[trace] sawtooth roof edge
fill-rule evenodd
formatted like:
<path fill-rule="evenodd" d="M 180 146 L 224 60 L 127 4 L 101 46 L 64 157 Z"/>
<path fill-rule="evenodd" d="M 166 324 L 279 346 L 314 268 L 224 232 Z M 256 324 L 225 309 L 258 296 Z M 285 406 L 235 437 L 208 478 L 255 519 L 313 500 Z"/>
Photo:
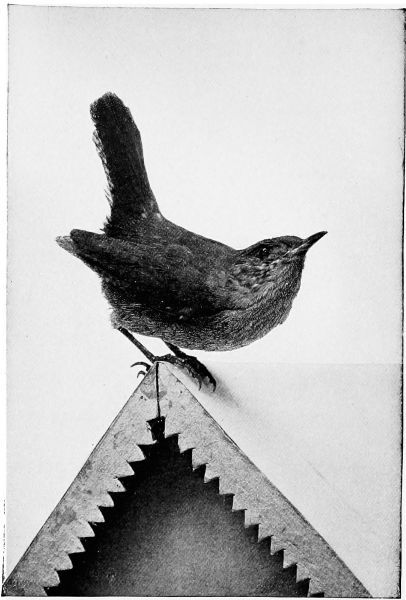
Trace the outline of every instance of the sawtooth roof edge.
<path fill-rule="evenodd" d="M 85 551 L 80 539 L 95 536 L 90 523 L 104 522 L 100 508 L 115 505 L 109 493 L 126 491 L 118 479 L 135 474 L 129 464 L 146 458 L 139 446 L 155 444 L 149 422 L 159 416 L 165 417 L 165 438 L 177 434 L 180 451 L 192 450 L 192 464 L 194 469 L 205 465 L 204 482 L 219 478 L 219 494 L 233 496 L 233 510 L 245 510 L 245 526 L 258 525 L 258 539 L 270 538 L 271 555 L 283 550 L 283 568 L 297 564 L 297 582 L 309 579 L 309 596 L 324 594 L 325 597 L 371 597 L 367 590 L 328 544 L 289 501 L 247 457 L 190 392 L 165 365 L 159 364 L 159 411 L 157 400 L 156 381 L 157 365 L 153 366 L 114 420 L 91 454 L 74 480 L 3 585 L 3 596 L 46 596 L 46 589 L 59 585 L 58 572 L 73 568 L 69 554 Z"/>

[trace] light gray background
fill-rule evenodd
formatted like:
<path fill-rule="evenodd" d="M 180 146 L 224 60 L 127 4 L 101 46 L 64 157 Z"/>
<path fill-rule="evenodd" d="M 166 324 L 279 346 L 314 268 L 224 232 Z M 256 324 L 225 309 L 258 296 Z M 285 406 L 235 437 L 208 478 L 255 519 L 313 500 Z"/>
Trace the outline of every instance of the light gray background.
<path fill-rule="evenodd" d="M 107 212 L 104 172 L 92 142 L 89 103 L 108 90 L 116 92 L 130 108 L 140 129 L 150 181 L 164 215 L 187 228 L 241 248 L 263 238 L 286 234 L 305 236 L 327 228 L 329 234 L 309 252 L 299 295 L 286 323 L 254 345 L 229 353 L 198 354 L 220 378 L 219 396 L 200 395 L 222 425 L 321 532 L 373 594 L 387 596 L 396 589 L 400 425 L 399 376 L 400 351 L 402 153 L 403 149 L 403 17 L 399 10 L 201 10 L 10 7 L 9 170 L 9 391 L 8 414 L 8 569 L 12 568 L 136 384 L 136 374 L 127 367 L 139 357 L 127 341 L 110 327 L 108 310 L 95 275 L 54 243 L 55 235 L 67 234 L 73 227 L 99 231 Z M 147 341 L 151 350 L 162 352 L 160 343 Z"/>

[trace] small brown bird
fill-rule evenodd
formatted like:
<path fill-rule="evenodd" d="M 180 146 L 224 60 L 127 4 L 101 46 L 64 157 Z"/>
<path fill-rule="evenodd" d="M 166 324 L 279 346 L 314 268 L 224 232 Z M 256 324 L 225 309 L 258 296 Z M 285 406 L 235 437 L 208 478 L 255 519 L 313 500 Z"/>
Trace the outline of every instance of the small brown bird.
<path fill-rule="evenodd" d="M 317 233 L 305 239 L 294 236 L 284 236 L 260 241 L 245 249 L 239 250 L 191 232 L 167 220 L 161 213 L 149 184 L 144 162 L 140 135 L 129 110 L 115 94 L 107 93 L 91 105 L 91 115 L 95 125 L 94 140 L 107 174 L 111 212 L 101 234 L 75 229 L 67 236 L 57 238 L 58 244 L 79 258 L 101 277 L 103 291 L 112 308 L 112 325 L 129 338 L 151 361 L 163 360 L 186 367 L 200 382 L 206 377 L 215 387 L 215 380 L 206 368 L 194 357 L 185 354 L 178 347 L 210 351 L 232 350 L 247 345 L 263 336 L 286 319 L 299 289 L 306 253 L 326 232 Z M 175 354 L 155 358 L 130 332 L 161 338 Z"/>

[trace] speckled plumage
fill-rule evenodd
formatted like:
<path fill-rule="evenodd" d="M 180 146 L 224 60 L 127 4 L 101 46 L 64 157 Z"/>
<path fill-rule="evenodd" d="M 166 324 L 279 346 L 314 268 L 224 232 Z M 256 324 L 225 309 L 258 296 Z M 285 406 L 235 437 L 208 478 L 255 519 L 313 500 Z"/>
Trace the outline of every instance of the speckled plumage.
<path fill-rule="evenodd" d="M 263 336 L 286 319 L 299 288 L 306 252 L 325 232 L 318 233 L 304 240 L 292 235 L 262 241 L 240 251 L 186 230 L 170 222 L 162 215 L 149 185 L 144 163 L 140 134 L 128 110 L 117 96 L 108 92 L 91 106 L 91 113 L 96 129 L 94 138 L 108 177 L 111 210 L 102 235 L 75 229 L 70 235 L 58 238 L 59 244 L 84 262 L 101 277 L 103 291 L 113 310 L 112 321 L 114 325 L 140 334 L 158 337 L 165 341 L 188 349 L 217 350 L 230 350 L 244 346 Z"/>

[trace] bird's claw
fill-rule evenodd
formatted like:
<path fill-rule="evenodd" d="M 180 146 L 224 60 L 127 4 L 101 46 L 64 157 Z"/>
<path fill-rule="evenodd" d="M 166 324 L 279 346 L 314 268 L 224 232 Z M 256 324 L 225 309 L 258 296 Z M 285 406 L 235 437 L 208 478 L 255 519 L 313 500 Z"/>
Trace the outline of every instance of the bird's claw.
<path fill-rule="evenodd" d="M 213 387 L 213 392 L 216 388 L 216 381 L 208 370 L 198 359 L 193 356 L 187 355 L 183 357 L 167 355 L 156 357 L 156 361 L 161 362 L 167 362 L 186 370 L 191 377 L 196 380 L 200 390 L 203 382 L 207 379 L 209 384 Z"/>
<path fill-rule="evenodd" d="M 151 365 L 143 361 L 137 361 L 131 365 L 131 367 L 138 366 L 143 366 L 145 369 L 145 371 L 142 370 L 138 371 L 137 376 L 137 378 L 141 376 L 139 375 L 145 376 L 148 372 L 151 366 Z"/>
<path fill-rule="evenodd" d="M 140 365 L 145 367 L 148 371 L 151 366 L 151 365 L 145 362 L 141 361 L 138 361 L 130 365 L 132 367 Z"/>
<path fill-rule="evenodd" d="M 187 355 L 187 358 L 180 360 L 185 360 L 184 365 L 190 375 L 194 378 L 198 380 L 199 388 L 200 390 L 203 381 L 208 380 L 208 384 L 212 386 L 214 392 L 216 388 L 216 381 L 210 372 L 196 357 Z"/>

